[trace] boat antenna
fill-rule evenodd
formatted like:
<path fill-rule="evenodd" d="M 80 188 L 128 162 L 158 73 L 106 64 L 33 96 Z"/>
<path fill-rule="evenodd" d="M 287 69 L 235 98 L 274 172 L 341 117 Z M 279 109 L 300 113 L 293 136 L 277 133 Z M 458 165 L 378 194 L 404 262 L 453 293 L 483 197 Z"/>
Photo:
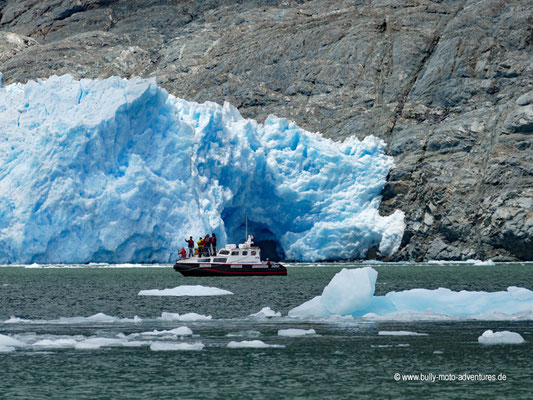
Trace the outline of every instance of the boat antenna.
<path fill-rule="evenodd" d="M 245 220 L 246 232 L 245 241 L 249 240 L 248 239 L 248 231 L 247 216 L 247 211 L 245 211 Z"/>

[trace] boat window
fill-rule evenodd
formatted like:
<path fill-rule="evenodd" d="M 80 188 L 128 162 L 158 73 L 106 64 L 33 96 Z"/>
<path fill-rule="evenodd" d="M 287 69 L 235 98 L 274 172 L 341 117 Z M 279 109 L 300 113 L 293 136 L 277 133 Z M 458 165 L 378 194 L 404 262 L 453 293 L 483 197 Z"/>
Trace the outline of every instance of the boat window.
<path fill-rule="evenodd" d="M 237 251 L 232 251 L 231 254 L 232 256 L 239 255 L 239 252 Z"/>
<path fill-rule="evenodd" d="M 247 251 L 243 251 L 242 254 L 244 256 L 245 256 L 249 253 Z"/>
<path fill-rule="evenodd" d="M 251 251 L 251 255 L 256 255 L 256 251 Z"/>
<path fill-rule="evenodd" d="M 224 263 L 227 261 L 227 258 L 215 258 L 214 257 L 213 262 Z"/>
<path fill-rule="evenodd" d="M 222 255 L 228 255 L 229 253 L 229 251 L 227 250 L 220 250 L 219 254 Z"/>
<path fill-rule="evenodd" d="M 209 258 L 206 258 L 202 259 L 198 259 L 198 262 L 210 262 L 210 259 Z"/>

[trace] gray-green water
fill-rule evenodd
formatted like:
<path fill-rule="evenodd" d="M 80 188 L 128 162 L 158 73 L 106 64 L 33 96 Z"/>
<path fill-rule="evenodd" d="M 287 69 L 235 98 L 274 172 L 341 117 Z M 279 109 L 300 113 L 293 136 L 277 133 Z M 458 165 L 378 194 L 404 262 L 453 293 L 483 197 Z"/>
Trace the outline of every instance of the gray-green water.
<path fill-rule="evenodd" d="M 356 267 L 362 265 L 347 264 L 323 266 L 292 266 L 287 277 L 185 278 L 168 268 L 40 268 L 0 267 L 0 333 L 26 344 L 0 354 L 0 399 L 331 399 L 376 398 L 530 398 L 533 385 L 533 321 L 492 321 L 456 320 L 403 322 L 354 319 L 332 321 L 290 319 L 287 311 L 319 294 L 341 267 Z M 446 287 L 455 290 L 501 291 L 510 286 L 533 288 L 533 264 L 502 264 L 498 265 L 374 265 L 379 274 L 376 289 L 378 295 L 397 290 Z M 139 290 L 173 288 L 182 285 L 200 285 L 230 290 L 234 295 L 199 297 L 168 297 L 138 296 Z M 519 332 L 527 342 L 517 345 L 480 345 L 477 339 L 486 329 Z M 149 343 L 176 344 L 183 343 L 204 344 L 200 351 L 153 351 Z M 210 320 L 182 321 L 160 319 L 163 312 L 212 316 Z M 259 340 L 276 348 L 227 348 L 230 341 Z M 315 329 L 316 335 L 297 337 L 278 336 L 278 330 L 288 328 Z M 280 312 L 283 317 L 263 318 L 249 317 L 264 307 Z M 382 336 L 378 331 L 408 331 L 428 334 L 423 336 Z M 180 336 L 160 332 L 185 326 L 190 328 L 194 335 Z M 495 381 L 464 381 L 466 374 L 489 378 L 495 376 Z M 425 381 L 413 382 L 403 381 L 404 374 L 418 374 Z M 73 344 L 84 342 L 94 345 L 81 350 Z M 432 375 L 441 379 L 431 383 Z"/>

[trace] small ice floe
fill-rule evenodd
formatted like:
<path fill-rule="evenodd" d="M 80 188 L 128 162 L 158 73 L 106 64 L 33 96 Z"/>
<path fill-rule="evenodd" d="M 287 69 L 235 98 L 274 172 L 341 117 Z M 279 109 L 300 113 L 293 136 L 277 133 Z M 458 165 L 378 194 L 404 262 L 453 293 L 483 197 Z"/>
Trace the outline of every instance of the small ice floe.
<path fill-rule="evenodd" d="M 233 349 L 242 348 L 282 348 L 286 347 L 282 345 L 268 344 L 267 344 L 260 340 L 252 340 L 248 341 L 244 340 L 246 341 L 239 341 L 241 342 L 233 341 L 229 342 L 227 345 L 228 348 L 235 348 Z"/>
<path fill-rule="evenodd" d="M 313 329 L 304 329 L 290 328 L 288 329 L 282 329 L 278 330 L 278 336 L 291 337 L 298 337 L 303 336 L 316 335 L 316 331 Z"/>
<path fill-rule="evenodd" d="M 150 345 L 150 349 L 153 351 L 197 351 L 202 350 L 205 346 L 202 342 L 188 343 L 182 343 L 160 342 L 155 342 Z"/>
<path fill-rule="evenodd" d="M 258 337 L 262 335 L 261 332 L 254 330 L 249 330 L 247 331 L 231 332 L 226 335 L 228 337 Z"/>
<path fill-rule="evenodd" d="M 146 332 L 142 332 L 141 335 L 153 336 L 164 335 L 188 336 L 189 336 L 193 334 L 193 333 L 191 329 L 185 326 L 184 326 L 169 330 L 163 330 L 161 331 L 157 330 Z"/>
<path fill-rule="evenodd" d="M 179 313 L 162 312 L 161 317 L 158 317 L 159 320 L 172 321 L 192 322 L 197 321 L 204 321 L 213 319 L 211 315 L 203 315 L 195 313 L 188 313 L 180 315 Z"/>
<path fill-rule="evenodd" d="M 103 347 L 121 346 L 124 344 L 124 340 L 120 339 L 99 337 L 92 337 L 75 343 L 74 348 L 80 350 L 90 350 L 99 349 Z"/>
<path fill-rule="evenodd" d="M 10 352 L 15 350 L 17 348 L 15 347 L 20 347 L 24 346 L 24 343 L 18 340 L 6 335 L 0 334 L 0 353 Z"/>
<path fill-rule="evenodd" d="M 37 347 L 52 348 L 70 348 L 75 346 L 78 342 L 78 341 L 73 338 L 59 338 L 57 339 L 46 339 L 38 340 L 37 342 L 33 343 L 33 346 Z"/>
<path fill-rule="evenodd" d="M 482 344 L 520 344 L 526 342 L 523 338 L 519 333 L 507 331 L 494 332 L 491 330 L 487 330 L 478 338 L 478 342 Z"/>
<path fill-rule="evenodd" d="M 277 317 L 281 317 L 281 313 L 273 310 L 269 307 L 263 307 L 258 313 L 252 314 L 249 316 L 252 317 L 262 319 L 266 318 Z"/>
<path fill-rule="evenodd" d="M 405 331 L 401 330 L 399 331 L 380 331 L 379 330 L 378 335 L 385 336 L 426 336 L 429 334 L 409 331 Z"/>
<path fill-rule="evenodd" d="M 228 295 L 232 295 L 232 292 L 214 287 L 208 287 L 200 285 L 183 285 L 173 288 L 167 289 L 163 289 L 141 290 L 137 295 L 144 296 L 209 296 Z"/>
<path fill-rule="evenodd" d="M 137 316 L 130 318 L 123 318 L 111 316 L 102 313 L 98 313 L 88 317 L 61 317 L 57 319 L 47 320 L 39 320 L 23 319 L 12 315 L 8 320 L 3 321 L 3 323 L 8 324 L 63 324 L 67 325 L 76 324 L 99 323 L 139 323 L 143 320 Z"/>

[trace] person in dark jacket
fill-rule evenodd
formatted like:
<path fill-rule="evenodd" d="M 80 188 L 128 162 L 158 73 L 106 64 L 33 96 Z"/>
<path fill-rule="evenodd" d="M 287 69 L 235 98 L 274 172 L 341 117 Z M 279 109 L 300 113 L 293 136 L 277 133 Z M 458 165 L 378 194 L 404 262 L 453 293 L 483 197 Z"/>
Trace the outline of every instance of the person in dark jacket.
<path fill-rule="evenodd" d="M 188 245 L 188 255 L 189 257 L 193 257 L 194 255 L 194 241 L 192 236 L 191 235 L 189 240 L 185 239 Z"/>
<path fill-rule="evenodd" d="M 204 252 L 205 256 L 209 257 L 210 256 L 211 246 L 211 239 L 209 234 L 205 234 L 207 235 L 204 238 Z"/>
<path fill-rule="evenodd" d="M 215 234 L 216 233 L 212 233 L 211 242 L 211 253 L 214 257 L 216 254 L 217 242 L 217 238 Z"/>

